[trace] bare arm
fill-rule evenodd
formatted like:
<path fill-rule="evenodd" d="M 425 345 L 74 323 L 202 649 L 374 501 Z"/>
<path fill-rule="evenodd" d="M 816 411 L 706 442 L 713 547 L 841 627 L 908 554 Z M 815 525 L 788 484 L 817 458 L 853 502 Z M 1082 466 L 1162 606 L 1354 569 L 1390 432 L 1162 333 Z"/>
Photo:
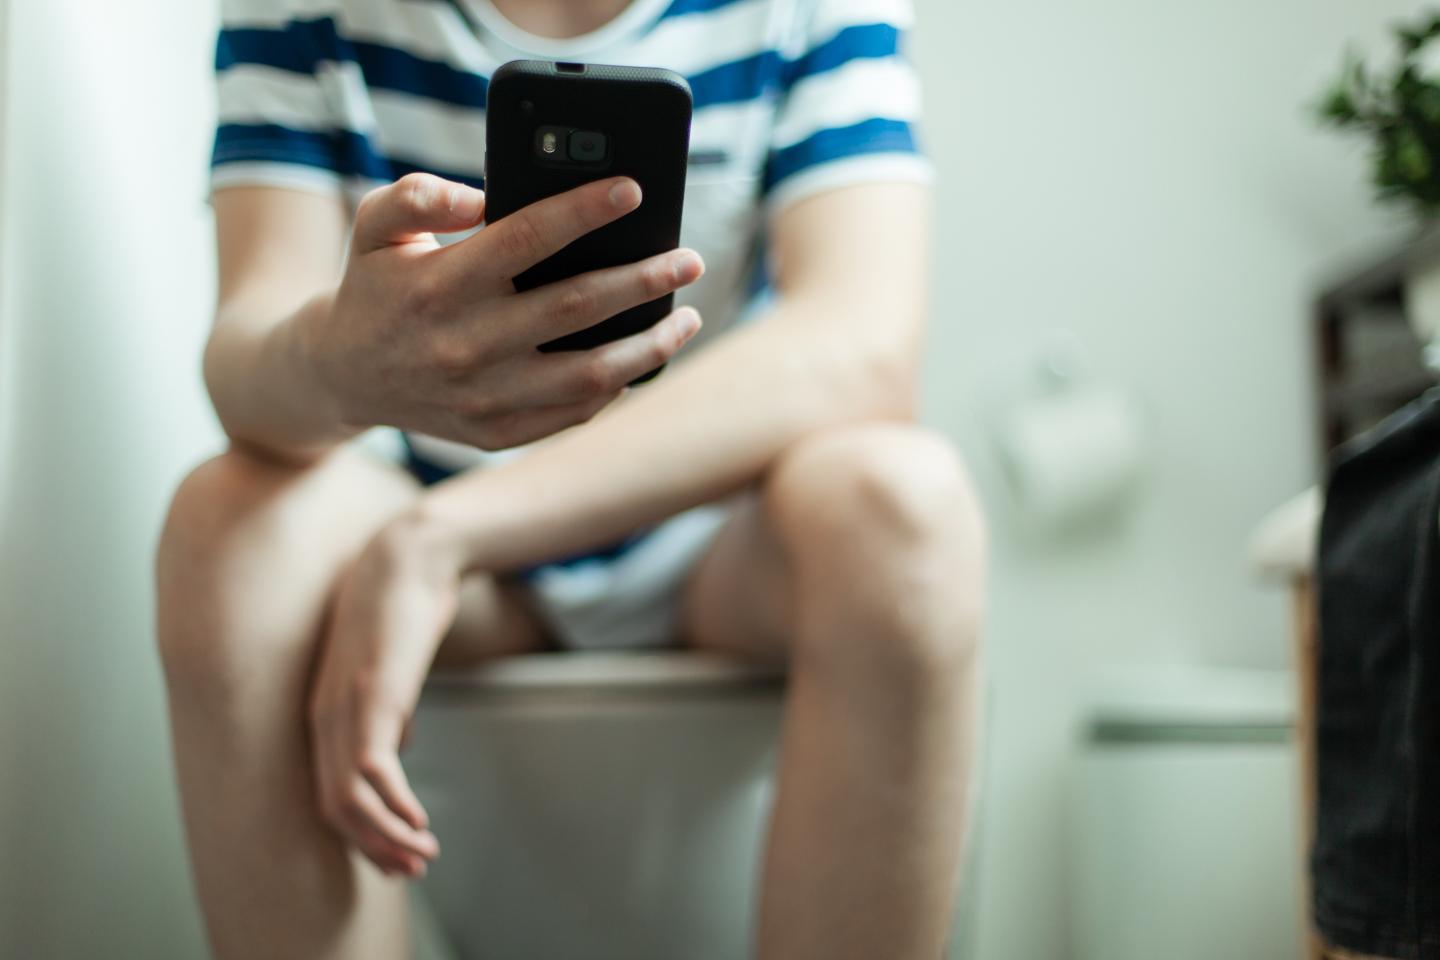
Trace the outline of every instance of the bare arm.
<path fill-rule="evenodd" d="M 216 221 L 218 264 L 218 300 L 215 324 L 205 350 L 204 376 L 221 424 L 232 439 L 269 452 L 302 457 L 314 456 L 355 431 L 341 424 L 329 401 L 302 365 L 295 344 L 295 331 L 313 312 L 327 309 L 339 277 L 349 223 L 340 198 L 267 187 L 236 187 L 217 191 L 213 199 Z"/>
<path fill-rule="evenodd" d="M 778 299 L 769 316 L 724 338 L 702 354 L 678 366 L 584 429 L 561 434 L 529 455 L 493 470 L 461 476 L 438 486 L 417 509 L 413 528 L 461 552 L 462 564 L 494 570 L 514 569 L 553 556 L 597 546 L 686 508 L 720 497 L 757 479 L 782 451 L 807 435 L 828 426 L 861 420 L 907 418 L 913 414 L 916 362 L 926 314 L 929 277 L 928 190 L 910 184 L 877 184 L 832 191 L 797 203 L 779 215 L 771 236 Z"/>

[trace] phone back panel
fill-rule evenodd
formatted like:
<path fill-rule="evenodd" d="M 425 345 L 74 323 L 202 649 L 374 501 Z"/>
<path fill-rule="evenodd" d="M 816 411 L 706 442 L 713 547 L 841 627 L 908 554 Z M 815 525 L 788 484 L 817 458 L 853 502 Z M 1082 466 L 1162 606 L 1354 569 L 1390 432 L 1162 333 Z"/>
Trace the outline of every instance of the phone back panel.
<path fill-rule="evenodd" d="M 534 202 L 594 180 L 623 175 L 637 180 L 644 196 L 639 209 L 588 234 L 514 278 L 516 289 L 525 290 L 597 269 L 631 263 L 679 246 L 692 102 L 689 87 L 681 75 L 663 69 L 516 61 L 503 65 L 490 80 L 487 104 L 486 200 L 488 222 L 494 222 Z M 630 309 L 595 326 L 542 345 L 541 350 L 586 349 L 648 328 L 673 310 L 673 294 Z M 608 154 L 603 162 L 578 168 L 545 163 L 538 147 L 542 126 L 599 132 L 609 138 Z"/>

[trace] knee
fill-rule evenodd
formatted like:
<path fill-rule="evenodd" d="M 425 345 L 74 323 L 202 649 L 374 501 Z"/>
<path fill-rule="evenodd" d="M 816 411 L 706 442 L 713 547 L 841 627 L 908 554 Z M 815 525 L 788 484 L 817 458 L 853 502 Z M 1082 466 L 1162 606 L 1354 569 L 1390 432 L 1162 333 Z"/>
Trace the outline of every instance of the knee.
<path fill-rule="evenodd" d="M 264 514 L 293 469 L 266 462 L 240 451 L 232 450 L 199 464 L 183 479 L 172 498 L 155 554 L 156 634 L 161 661 L 172 684 L 179 679 L 191 680 L 212 672 L 225 637 L 220 629 L 228 590 L 234 584 L 245 540 L 264 536 L 254 528 L 265 523 Z"/>
<path fill-rule="evenodd" d="M 986 536 L 982 512 L 966 471 L 952 444 L 930 430 L 906 425 L 869 425 L 828 431 L 801 442 L 778 461 L 765 483 L 765 501 L 774 526 L 802 561 L 807 556 L 833 561 L 879 565 L 880 560 L 923 561 L 934 559 L 979 566 L 983 559 Z"/>
<path fill-rule="evenodd" d="M 172 498 L 156 552 L 156 564 L 162 590 L 181 580 L 189 587 L 211 572 L 237 534 L 250 524 L 268 504 L 293 469 L 266 462 L 242 451 L 230 450 L 201 463 L 190 471 L 180 483 Z"/>
<path fill-rule="evenodd" d="M 985 580 L 986 530 L 981 506 L 959 455 L 948 441 L 932 431 L 910 425 L 866 425 L 825 432 L 799 444 L 777 463 L 765 485 L 765 507 L 793 565 L 799 588 L 814 591 L 818 601 L 839 607 L 836 620 L 857 625 L 849 634 L 850 650 L 822 640 L 815 656 L 858 656 L 870 663 L 877 657 L 930 670 L 973 655 L 979 639 Z"/>

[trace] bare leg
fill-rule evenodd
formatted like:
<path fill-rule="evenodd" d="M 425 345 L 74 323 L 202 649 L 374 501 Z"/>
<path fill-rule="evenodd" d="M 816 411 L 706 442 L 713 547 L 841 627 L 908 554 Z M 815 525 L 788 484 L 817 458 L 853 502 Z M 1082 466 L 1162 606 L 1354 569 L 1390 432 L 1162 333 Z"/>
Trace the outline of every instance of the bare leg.
<path fill-rule="evenodd" d="M 944 442 L 918 428 L 876 425 L 832 431 L 806 441 L 783 457 L 763 483 L 759 500 L 732 520 L 692 577 L 685 610 L 688 639 L 697 646 L 753 656 L 788 649 L 791 667 L 780 759 L 779 786 L 766 849 L 756 951 L 763 960 L 936 960 L 944 949 L 958 877 L 977 715 L 978 646 L 983 590 L 984 531 L 980 513 L 956 456 Z"/>
<path fill-rule="evenodd" d="M 339 574 L 380 526 L 415 499 L 418 489 L 404 473 L 343 450 L 310 469 L 295 470 L 232 451 L 203 464 L 184 481 L 173 502 L 157 556 L 158 639 L 169 691 L 172 733 L 191 858 L 212 948 L 219 958 L 399 958 L 408 955 L 405 889 L 345 847 L 319 817 L 312 790 L 304 706 L 324 612 Z M 538 647 L 541 633 L 521 604 L 491 580 L 477 578 L 463 588 L 461 619 L 446 644 L 450 660 Z"/>

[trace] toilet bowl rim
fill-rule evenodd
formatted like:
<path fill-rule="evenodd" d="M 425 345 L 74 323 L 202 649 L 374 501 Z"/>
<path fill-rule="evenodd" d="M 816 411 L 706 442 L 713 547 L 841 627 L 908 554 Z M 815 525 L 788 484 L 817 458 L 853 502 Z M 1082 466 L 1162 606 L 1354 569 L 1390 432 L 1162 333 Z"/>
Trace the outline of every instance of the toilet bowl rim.
<path fill-rule="evenodd" d="M 784 663 L 748 661 L 703 651 L 669 650 L 665 651 L 571 651 L 528 654 L 500 658 L 478 667 L 434 672 L 427 681 L 425 692 L 428 697 L 474 694 L 504 695 L 554 691 L 624 696 L 645 695 L 763 695 L 779 693 L 785 682 Z"/>

